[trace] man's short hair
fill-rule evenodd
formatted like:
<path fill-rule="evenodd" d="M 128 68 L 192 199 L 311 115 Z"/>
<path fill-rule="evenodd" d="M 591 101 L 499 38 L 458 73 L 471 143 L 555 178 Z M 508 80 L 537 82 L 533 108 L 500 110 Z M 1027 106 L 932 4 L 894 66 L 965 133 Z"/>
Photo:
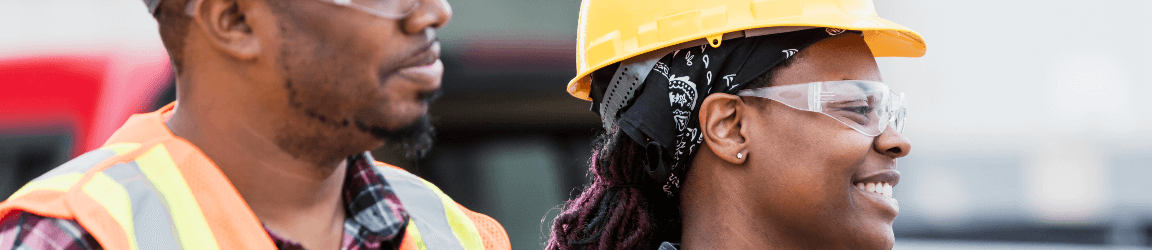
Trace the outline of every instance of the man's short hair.
<path fill-rule="evenodd" d="M 174 69 L 178 71 L 183 68 L 183 50 L 188 30 L 189 24 L 192 18 L 185 14 L 185 8 L 189 0 L 163 0 L 155 11 L 154 16 L 158 23 L 161 39 L 170 56 Z"/>

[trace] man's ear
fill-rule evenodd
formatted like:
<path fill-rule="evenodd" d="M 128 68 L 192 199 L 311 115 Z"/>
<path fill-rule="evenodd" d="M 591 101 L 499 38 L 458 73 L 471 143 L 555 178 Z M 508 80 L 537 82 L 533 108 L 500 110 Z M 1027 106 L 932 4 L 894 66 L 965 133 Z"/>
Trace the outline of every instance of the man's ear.
<path fill-rule="evenodd" d="M 249 1 L 239 0 L 188 0 L 192 2 L 200 1 L 199 6 L 192 5 L 189 11 L 192 15 L 193 22 L 197 24 L 202 33 L 202 38 L 209 44 L 223 53 L 244 60 L 249 60 L 254 58 L 259 54 L 261 45 L 259 39 L 254 33 L 248 17 L 245 11 L 251 7 Z"/>
<path fill-rule="evenodd" d="M 704 100 L 701 106 L 699 115 L 703 140 L 718 157 L 733 164 L 743 164 L 747 158 L 747 141 L 743 127 L 742 112 L 748 112 L 741 98 L 734 95 L 719 93 L 710 95 Z"/>

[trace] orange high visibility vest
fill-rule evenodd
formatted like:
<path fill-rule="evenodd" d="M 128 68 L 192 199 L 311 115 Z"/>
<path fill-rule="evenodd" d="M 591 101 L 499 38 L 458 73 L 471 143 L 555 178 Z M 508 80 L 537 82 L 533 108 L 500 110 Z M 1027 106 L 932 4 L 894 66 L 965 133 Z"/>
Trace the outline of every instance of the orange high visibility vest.
<path fill-rule="evenodd" d="M 47 217 L 75 220 L 82 226 L 106 249 L 277 249 L 262 225 L 223 173 L 192 144 L 172 134 L 163 123 L 165 115 L 173 109 L 173 103 L 156 112 L 134 115 L 101 148 L 84 154 L 31 181 L 0 204 L 0 219 L 12 212 L 23 211 Z M 400 249 L 510 249 L 510 243 L 502 226 L 490 217 L 471 211 L 456 203 L 432 184 L 396 167 L 377 162 L 377 169 L 391 185 L 411 216 Z"/>

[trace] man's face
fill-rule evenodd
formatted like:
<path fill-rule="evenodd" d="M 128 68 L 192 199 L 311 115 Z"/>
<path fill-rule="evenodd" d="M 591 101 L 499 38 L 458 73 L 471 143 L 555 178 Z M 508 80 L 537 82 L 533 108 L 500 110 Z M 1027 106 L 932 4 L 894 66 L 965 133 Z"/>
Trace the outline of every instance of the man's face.
<path fill-rule="evenodd" d="M 285 149 L 300 148 L 311 139 L 348 139 L 341 143 L 355 145 L 362 141 L 394 141 L 420 153 L 432 144 L 432 131 L 427 112 L 429 103 L 439 92 L 444 65 L 439 60 L 440 46 L 435 34 L 435 29 L 447 23 L 451 16 L 449 4 L 442 0 L 396 0 L 401 1 L 418 1 L 419 6 L 409 15 L 396 19 L 384 18 L 355 9 L 318 0 L 304 0 L 286 1 L 267 1 L 276 16 L 279 37 L 265 40 L 279 41 L 277 55 L 273 55 L 283 75 L 283 87 L 292 117 L 300 121 L 301 125 L 285 124 L 278 140 Z"/>

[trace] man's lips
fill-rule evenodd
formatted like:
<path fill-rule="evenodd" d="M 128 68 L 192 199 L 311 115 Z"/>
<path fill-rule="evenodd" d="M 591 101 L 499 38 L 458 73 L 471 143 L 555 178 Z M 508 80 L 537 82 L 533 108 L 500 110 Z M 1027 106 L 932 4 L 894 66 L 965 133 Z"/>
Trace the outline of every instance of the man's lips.
<path fill-rule="evenodd" d="M 427 48 L 427 49 L 413 57 L 400 67 L 397 72 L 398 75 L 417 82 L 430 83 L 438 83 L 443 75 L 443 62 L 439 60 L 440 52 L 440 43 L 434 40 Z"/>
<path fill-rule="evenodd" d="M 440 58 L 441 47 L 439 40 L 431 40 L 406 60 L 403 63 L 400 68 L 423 66 L 431 64 Z"/>
<path fill-rule="evenodd" d="M 432 83 L 439 82 L 443 74 L 443 63 L 439 60 L 435 60 L 433 63 L 425 65 L 402 68 L 396 73 L 399 75 L 415 82 L 428 83 Z"/>

